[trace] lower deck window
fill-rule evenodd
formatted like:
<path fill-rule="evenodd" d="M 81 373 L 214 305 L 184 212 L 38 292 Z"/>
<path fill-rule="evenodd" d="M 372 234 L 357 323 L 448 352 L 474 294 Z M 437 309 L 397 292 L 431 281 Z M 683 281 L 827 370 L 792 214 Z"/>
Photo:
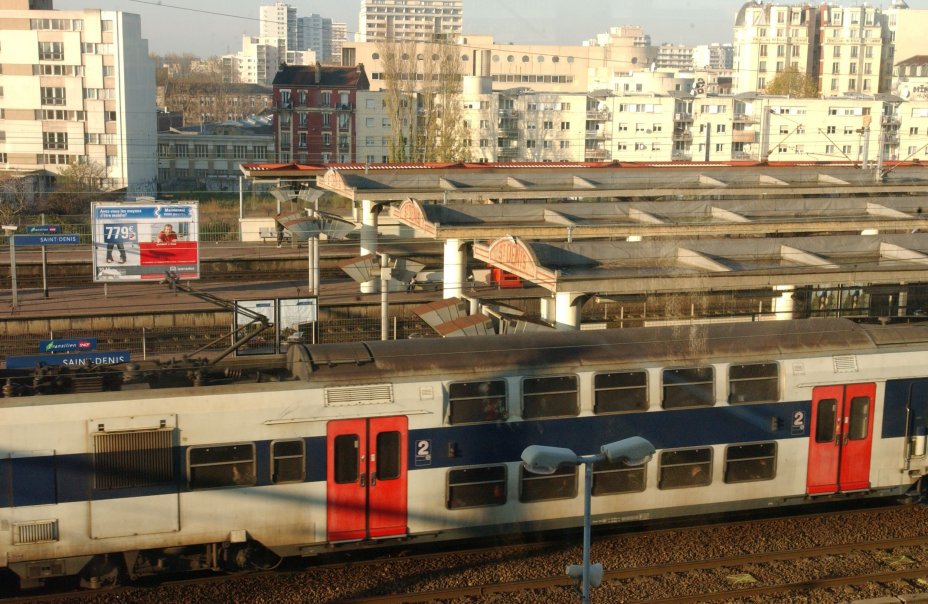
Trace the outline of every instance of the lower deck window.
<path fill-rule="evenodd" d="M 553 474 L 546 475 L 533 474 L 520 465 L 520 502 L 526 502 L 570 498 L 576 497 L 577 491 L 577 466 L 564 466 L 557 469 Z"/>
<path fill-rule="evenodd" d="M 731 483 L 746 482 L 764 480 L 770 480 L 775 477 L 776 463 L 776 443 L 770 442 L 730 446 L 726 451 L 725 472 L 725 483 Z"/>
<path fill-rule="evenodd" d="M 256 481 L 255 470 L 255 448 L 253 443 L 214 446 L 204 447 L 191 447 L 188 452 L 188 468 L 189 484 L 191 489 L 201 489 L 234 486 L 254 485 Z"/>
<path fill-rule="evenodd" d="M 449 470 L 446 506 L 450 509 L 501 505 L 506 503 L 506 467 L 502 465 L 487 466 Z"/>
<path fill-rule="evenodd" d="M 303 440 L 288 440 L 286 441 L 276 441 L 272 443 L 272 469 L 271 478 L 273 483 L 300 482 L 305 478 L 305 465 L 304 444 Z"/>
<path fill-rule="evenodd" d="M 660 455 L 659 480 L 659 489 L 667 489 L 704 486 L 711 484 L 711 472 L 712 448 L 705 448 L 663 451 Z"/>
<path fill-rule="evenodd" d="M 593 468 L 592 495 L 596 496 L 619 493 L 640 492 L 645 490 L 646 480 L 646 466 L 639 466 L 631 467 L 620 461 L 614 462 L 605 460 L 594 463 Z"/>

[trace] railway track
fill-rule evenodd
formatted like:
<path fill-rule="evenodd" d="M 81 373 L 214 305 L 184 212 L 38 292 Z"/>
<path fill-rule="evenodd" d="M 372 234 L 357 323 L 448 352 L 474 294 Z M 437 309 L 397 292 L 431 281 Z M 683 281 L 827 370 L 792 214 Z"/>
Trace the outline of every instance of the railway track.
<path fill-rule="evenodd" d="M 857 591 L 866 595 L 868 586 L 888 584 L 877 595 L 928 592 L 928 561 L 928 508 L 910 506 L 844 511 L 633 532 L 599 532 L 594 539 L 592 560 L 603 563 L 607 570 L 602 586 L 593 590 L 594 602 L 640 602 L 772 601 L 798 597 L 805 601 L 828 602 L 827 590 L 840 588 L 845 596 L 832 601 L 852 600 Z M 217 601 L 234 594 L 239 601 L 251 601 L 244 593 L 267 599 L 286 592 L 286 601 L 313 602 L 506 602 L 519 601 L 576 602 L 575 584 L 563 574 L 563 567 L 581 559 L 575 531 L 538 541 L 436 553 L 330 561 L 310 565 L 290 564 L 290 570 L 239 575 L 211 575 L 193 580 L 167 581 L 158 585 L 121 587 L 105 592 L 85 592 L 18 599 L 3 602 L 114 602 Z"/>

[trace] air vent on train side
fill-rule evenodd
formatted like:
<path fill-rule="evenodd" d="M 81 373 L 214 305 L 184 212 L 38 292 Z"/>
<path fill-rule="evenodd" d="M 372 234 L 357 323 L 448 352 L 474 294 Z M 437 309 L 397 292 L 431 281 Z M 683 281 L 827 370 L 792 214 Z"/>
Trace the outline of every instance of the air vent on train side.
<path fill-rule="evenodd" d="M 59 541 L 58 520 L 42 520 L 40 521 L 34 521 L 13 523 L 12 527 L 13 529 L 12 533 L 13 545 L 34 544 Z"/>
<path fill-rule="evenodd" d="M 834 371 L 836 373 L 856 373 L 858 370 L 857 360 L 855 355 L 843 355 L 833 357 Z"/>
<path fill-rule="evenodd" d="M 390 404 L 394 402 L 393 397 L 392 384 L 375 384 L 369 385 L 325 388 L 325 407 L 331 407 L 380 404 Z"/>

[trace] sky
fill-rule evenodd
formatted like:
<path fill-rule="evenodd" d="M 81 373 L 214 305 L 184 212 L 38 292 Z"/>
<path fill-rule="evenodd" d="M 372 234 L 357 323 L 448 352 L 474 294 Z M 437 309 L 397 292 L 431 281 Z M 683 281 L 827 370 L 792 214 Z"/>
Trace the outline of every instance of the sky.
<path fill-rule="evenodd" d="M 744 1 L 738 0 L 464 0 L 464 34 L 490 34 L 499 43 L 578 44 L 617 25 L 641 25 L 654 44 L 673 43 L 692 45 L 714 42 L 731 42 L 734 17 Z M 54 0 L 55 9 L 98 8 L 108 10 L 120 10 L 141 15 L 143 37 L 148 38 L 150 51 L 158 54 L 189 53 L 202 57 L 235 53 L 241 49 L 241 35 L 258 35 L 258 7 L 264 4 L 274 4 L 272 0 Z M 288 4 L 297 8 L 298 17 L 316 14 L 348 23 L 349 40 L 357 30 L 360 0 L 332 0 L 326 3 L 289 0 Z M 907 0 L 911 8 L 928 9 L 928 0 Z M 889 0 L 870 4 L 889 7 Z"/>

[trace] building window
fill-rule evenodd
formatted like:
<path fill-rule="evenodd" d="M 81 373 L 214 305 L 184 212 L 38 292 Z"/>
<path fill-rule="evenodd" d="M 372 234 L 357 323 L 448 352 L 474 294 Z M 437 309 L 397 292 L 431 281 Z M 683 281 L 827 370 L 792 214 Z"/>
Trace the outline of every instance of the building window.
<path fill-rule="evenodd" d="M 66 93 L 64 87 L 41 87 L 40 90 L 42 105 L 66 105 Z"/>
<path fill-rule="evenodd" d="M 54 61 L 60 61 L 64 60 L 64 46 L 63 42 L 39 42 L 39 60 Z"/>
<path fill-rule="evenodd" d="M 305 446 L 303 440 L 285 440 L 272 442 L 271 481 L 276 484 L 290 482 L 302 482 L 305 476 Z"/>
<path fill-rule="evenodd" d="M 449 470 L 447 486 L 446 507 L 452 509 L 504 505 L 507 500 L 507 486 L 506 465 L 487 466 L 455 469 Z"/>
<path fill-rule="evenodd" d="M 47 132 L 43 132 L 43 148 L 47 150 L 63 150 L 68 148 L 68 137 L 67 133 Z"/>
<path fill-rule="evenodd" d="M 255 468 L 255 448 L 253 443 L 231 445 L 200 447 L 191 447 L 188 451 L 188 476 L 190 489 L 204 489 L 221 487 L 254 485 L 256 481 Z"/>
<path fill-rule="evenodd" d="M 209 154 L 208 153 L 208 145 L 204 144 L 194 144 L 194 158 L 207 158 Z"/>
<path fill-rule="evenodd" d="M 325 91 L 321 93 L 321 107 L 331 107 L 331 91 Z"/>
<path fill-rule="evenodd" d="M 776 472 L 776 442 L 734 445 L 728 447 L 726 451 L 724 481 L 730 483 L 748 482 L 774 479 Z"/>
<path fill-rule="evenodd" d="M 490 381 L 449 383 L 449 424 L 504 421 L 508 418 L 506 400 L 506 382 L 502 380 L 488 380 Z"/>
<path fill-rule="evenodd" d="M 569 130 L 570 128 L 570 122 L 569 122 L 564 121 L 560 123 L 560 129 L 563 130 Z"/>
<path fill-rule="evenodd" d="M 227 146 L 218 144 L 214 146 L 215 157 L 224 159 L 227 158 Z"/>
<path fill-rule="evenodd" d="M 663 370 L 663 407 L 667 409 L 685 407 L 713 405 L 715 400 L 714 391 L 714 370 L 712 366 Z"/>
<path fill-rule="evenodd" d="M 189 148 L 187 144 L 175 144 L 175 157 L 188 157 Z"/>
<path fill-rule="evenodd" d="M 664 451 L 660 453 L 659 472 L 659 489 L 684 488 L 688 487 L 705 486 L 711 484 L 711 471 L 712 449 L 708 447 L 704 448 Z"/>
<path fill-rule="evenodd" d="M 158 143 L 158 155 L 163 158 L 169 156 L 170 150 L 170 145 L 166 143 Z"/>
<path fill-rule="evenodd" d="M 322 116 L 322 127 L 327 128 L 331 127 L 331 114 L 329 113 L 323 113 Z M 388 123 L 387 125 L 384 127 L 388 127 Z M 383 119 L 386 121 L 386 118 Z"/>
<path fill-rule="evenodd" d="M 325 132 L 322 136 L 322 143 L 324 147 L 328 147 L 331 146 L 332 142 L 332 136 L 330 132 Z"/>
<path fill-rule="evenodd" d="M 306 148 L 307 144 L 307 133 L 305 132 L 300 132 L 298 135 L 298 146 L 302 148 Z"/>

